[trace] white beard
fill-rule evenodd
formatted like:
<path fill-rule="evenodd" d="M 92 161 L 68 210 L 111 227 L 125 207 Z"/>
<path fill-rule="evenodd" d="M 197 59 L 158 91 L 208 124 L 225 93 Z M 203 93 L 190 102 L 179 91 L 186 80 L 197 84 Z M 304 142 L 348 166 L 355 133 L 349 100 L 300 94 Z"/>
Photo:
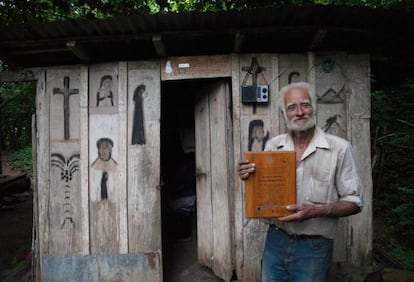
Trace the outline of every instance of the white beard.
<path fill-rule="evenodd" d="M 288 130 L 296 132 L 301 132 L 305 131 L 314 127 L 316 123 L 315 116 L 313 113 L 311 116 L 307 117 L 306 116 L 307 120 L 304 124 L 299 125 L 293 121 L 294 118 L 291 120 L 286 119 L 286 125 L 288 129 Z"/>

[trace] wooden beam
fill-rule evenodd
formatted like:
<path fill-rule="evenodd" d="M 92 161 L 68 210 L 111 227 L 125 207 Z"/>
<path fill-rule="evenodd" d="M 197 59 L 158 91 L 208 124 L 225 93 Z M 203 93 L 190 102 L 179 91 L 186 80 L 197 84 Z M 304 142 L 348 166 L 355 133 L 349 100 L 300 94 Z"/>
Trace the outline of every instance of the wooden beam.
<path fill-rule="evenodd" d="M 36 54 L 40 54 L 62 52 L 68 52 L 68 49 L 66 48 L 43 48 L 41 49 L 35 49 L 15 51 L 12 51 L 8 54 L 15 55 L 25 55 Z"/>
<path fill-rule="evenodd" d="M 161 69 L 161 80 L 176 80 L 187 79 L 204 78 L 227 77 L 231 77 L 232 73 L 231 55 L 212 55 L 210 56 L 193 56 L 171 57 L 162 60 Z"/>
<path fill-rule="evenodd" d="M 23 69 L 14 71 L 10 70 L 7 70 L 0 73 L 0 82 L 19 82 L 36 81 L 38 73 L 39 73 L 44 70 L 41 68 L 30 68 L 28 69 Z"/>
<path fill-rule="evenodd" d="M 234 52 L 237 53 L 241 53 L 243 45 L 245 38 L 245 33 L 243 32 L 238 32 L 235 34 L 234 45 Z"/>
<path fill-rule="evenodd" d="M 25 174 L 21 174 L 16 176 L 10 177 L 4 177 L 0 178 L 0 196 L 2 197 L 6 195 L 16 194 L 18 193 L 22 193 L 30 190 L 30 178 Z"/>
<path fill-rule="evenodd" d="M 152 41 L 157 53 L 159 57 L 166 57 L 166 51 L 165 46 L 163 42 L 161 34 L 154 34 L 152 37 Z"/>
<path fill-rule="evenodd" d="M 66 47 L 71 50 L 76 57 L 83 61 L 89 61 L 90 59 L 90 58 L 80 44 L 73 40 L 66 42 Z"/>
<path fill-rule="evenodd" d="M 316 49 L 320 43 L 324 40 L 328 32 L 326 29 L 320 29 L 316 31 L 314 36 L 311 42 L 309 49 L 312 50 Z"/>

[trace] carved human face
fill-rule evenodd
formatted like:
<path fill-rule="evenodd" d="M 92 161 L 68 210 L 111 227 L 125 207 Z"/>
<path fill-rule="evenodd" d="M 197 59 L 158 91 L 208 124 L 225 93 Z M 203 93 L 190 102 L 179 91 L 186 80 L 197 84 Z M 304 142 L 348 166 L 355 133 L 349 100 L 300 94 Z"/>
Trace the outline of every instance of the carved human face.
<path fill-rule="evenodd" d="M 108 90 L 110 90 L 112 87 L 112 78 L 105 78 L 102 83 L 102 88 Z"/>
<path fill-rule="evenodd" d="M 257 139 L 258 141 L 262 141 L 264 137 L 264 132 L 263 127 L 259 126 L 255 126 L 253 132 L 254 132 L 253 137 Z"/>
<path fill-rule="evenodd" d="M 289 130 L 294 131 L 305 131 L 315 126 L 315 118 L 311 101 L 309 95 L 305 89 L 299 88 L 291 88 L 285 95 L 284 100 L 285 112 L 286 124 Z"/>
<path fill-rule="evenodd" d="M 111 159 L 112 149 L 112 145 L 108 142 L 103 142 L 99 145 L 98 152 L 99 158 L 104 161 L 108 161 Z"/>

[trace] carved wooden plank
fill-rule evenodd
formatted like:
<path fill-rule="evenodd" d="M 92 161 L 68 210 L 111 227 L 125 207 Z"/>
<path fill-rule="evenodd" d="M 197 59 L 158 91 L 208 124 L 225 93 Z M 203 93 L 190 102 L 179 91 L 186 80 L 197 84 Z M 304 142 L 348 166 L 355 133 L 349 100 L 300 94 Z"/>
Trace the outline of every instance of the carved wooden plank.
<path fill-rule="evenodd" d="M 230 182 L 228 173 L 230 162 L 228 147 L 231 144 L 227 129 L 228 128 L 229 86 L 222 80 L 211 84 L 198 96 L 195 109 L 196 133 L 196 148 L 197 198 L 198 204 L 197 208 L 198 220 L 197 229 L 199 262 L 211 268 L 216 275 L 227 281 L 231 278 L 233 269 L 232 252 L 232 239 L 230 221 L 231 216 L 230 205 Z M 208 139 L 205 135 L 206 131 L 211 135 Z"/>
<path fill-rule="evenodd" d="M 264 224 L 263 221 L 255 219 L 256 220 L 250 219 L 251 220 L 246 220 L 243 226 L 244 246 L 244 264 L 242 275 L 242 281 L 261 281 L 261 262 L 264 245 L 265 236 L 267 233 L 268 225 Z"/>
<path fill-rule="evenodd" d="M 39 254 L 40 252 L 38 238 L 38 232 L 39 228 L 38 223 L 38 212 L 39 214 L 38 205 L 38 197 L 37 193 L 33 193 L 32 221 L 33 226 L 32 227 L 32 267 L 31 271 L 34 280 L 38 277 L 40 277 L 40 267 Z M 33 174 L 33 178 L 32 187 L 34 191 L 38 191 L 38 156 L 37 148 L 38 148 L 37 140 L 36 135 L 37 135 L 36 114 L 33 114 L 32 117 L 31 128 L 32 152 Z M 36 83 L 39 81 L 40 77 L 38 75 Z"/>
<path fill-rule="evenodd" d="M 127 141 L 126 137 L 128 133 L 127 126 L 128 82 L 128 70 L 126 62 L 120 62 L 118 65 L 118 112 L 119 110 L 118 119 L 118 142 L 119 146 L 118 150 L 119 154 L 118 163 L 118 182 L 117 184 L 118 194 L 119 234 L 119 253 L 128 253 L 128 240 L 127 195 Z"/>
<path fill-rule="evenodd" d="M 269 92 L 270 96 L 269 100 L 271 104 L 275 98 L 275 93 L 274 85 L 277 75 L 273 75 L 276 70 L 277 66 L 273 64 L 270 54 L 249 54 L 240 56 L 240 68 L 239 72 L 240 78 L 239 77 L 240 83 L 239 88 L 243 85 L 270 85 Z M 268 114 L 269 103 L 259 103 L 255 104 L 243 104 L 241 108 L 241 115 L 255 115 Z"/>
<path fill-rule="evenodd" d="M 224 82 L 217 82 L 209 87 L 210 120 L 211 156 L 212 209 L 213 225 L 213 255 L 212 268 L 214 273 L 226 281 L 230 280 L 233 268 L 231 255 L 232 251 L 231 229 L 230 222 L 230 188 L 229 177 L 227 172 L 230 171 L 228 149 L 232 145 L 227 134 L 228 128 L 228 104 L 230 96 L 229 85 Z"/>
<path fill-rule="evenodd" d="M 279 96 L 280 82 L 280 78 L 283 74 L 283 70 L 281 70 L 280 63 L 280 57 L 276 54 L 269 54 L 268 61 L 271 67 L 268 75 L 272 78 L 269 90 L 271 101 L 269 105 L 269 128 L 270 138 L 279 134 L 281 129 L 279 125 L 284 120 L 281 120 L 280 111 L 278 104 Z"/>
<path fill-rule="evenodd" d="M 352 226 L 352 231 L 349 235 L 351 243 L 348 261 L 356 265 L 368 265 L 372 263 L 372 210 L 372 179 L 370 147 L 370 119 L 371 115 L 370 86 L 370 60 L 368 55 L 364 54 L 360 55 L 348 55 L 350 86 L 352 93 L 349 102 L 349 107 L 350 123 L 348 127 L 351 132 L 350 139 L 356 152 L 357 161 L 364 189 L 363 191 L 364 197 L 364 207 L 361 213 L 351 217 L 349 222 Z"/>
<path fill-rule="evenodd" d="M 242 182 L 235 172 L 233 176 L 234 190 L 233 196 L 234 198 L 233 204 L 234 224 L 234 235 L 233 233 L 234 247 L 233 254 L 235 261 L 235 268 L 238 278 L 241 278 L 243 266 L 243 223 L 244 217 L 242 212 L 244 208 L 243 201 L 244 194 L 243 193 L 243 187 Z M 232 118 L 233 122 L 233 139 L 234 145 L 233 150 L 234 154 L 233 158 L 234 166 L 242 159 L 241 138 L 241 130 L 240 109 L 241 105 L 240 88 L 240 68 L 239 55 L 233 54 L 232 57 L 232 90 L 233 114 Z M 229 172 L 232 172 L 231 167 Z"/>
<path fill-rule="evenodd" d="M 141 253 L 137 254 L 110 254 L 87 256 L 46 256 L 43 263 L 45 271 L 41 280 L 47 282 L 52 281 L 137 281 L 141 282 L 148 281 L 159 281 L 163 280 L 159 271 L 161 264 L 161 259 L 159 253 Z"/>
<path fill-rule="evenodd" d="M 50 98 L 50 106 L 51 110 L 50 115 L 50 133 L 51 143 L 65 142 L 66 143 L 77 143 L 80 135 L 79 130 L 80 127 L 79 122 L 79 113 L 80 109 L 79 96 L 79 89 L 80 85 L 79 70 L 77 74 L 72 74 L 70 69 L 52 69 L 47 72 L 47 80 L 48 94 Z"/>
<path fill-rule="evenodd" d="M 308 66 L 309 65 L 308 60 L 307 54 L 303 53 L 299 53 L 295 54 L 280 54 L 279 57 L 279 72 L 278 72 L 280 76 L 279 80 L 280 88 L 290 83 L 306 81 L 309 81 L 309 72 L 310 70 Z"/>
<path fill-rule="evenodd" d="M 163 60 L 161 64 L 161 80 L 168 80 L 189 79 L 194 78 L 198 79 L 201 78 L 230 77 L 232 73 L 231 64 L 231 55 L 216 55 L 214 56 L 201 56 L 189 57 L 185 56 L 181 57 L 173 57 Z"/>
<path fill-rule="evenodd" d="M 363 209 L 360 213 L 349 218 L 349 223 L 351 227 L 347 235 L 347 245 L 349 249 L 347 253 L 347 261 L 355 265 L 372 265 L 372 238 L 373 234 L 372 219 L 372 188 L 371 167 L 370 144 L 370 118 L 354 118 L 351 120 L 352 130 L 352 138 L 353 146 L 356 152 L 356 157 L 361 178 L 363 185 L 363 191 L 364 205 Z"/>
<path fill-rule="evenodd" d="M 210 268 L 212 267 L 213 248 L 211 247 L 213 244 L 213 220 L 211 210 L 211 204 L 212 200 L 211 193 L 211 173 L 210 138 L 206 138 L 206 129 L 210 129 L 210 112 L 209 97 L 205 92 L 200 90 L 196 97 L 195 110 L 195 125 L 196 155 L 196 179 L 197 183 L 196 187 L 197 191 L 197 229 L 198 259 L 199 263 Z"/>
<path fill-rule="evenodd" d="M 41 72 L 38 76 L 37 84 L 36 107 L 36 147 L 37 155 L 42 157 L 36 157 L 36 183 L 34 199 L 34 212 L 37 216 L 33 222 L 35 231 L 33 240 L 36 252 L 34 256 L 34 263 L 36 267 L 35 273 L 39 278 L 42 271 L 42 263 L 43 255 L 48 253 L 49 227 L 49 220 L 47 207 L 49 202 L 49 189 L 50 185 L 49 176 L 50 161 L 49 154 L 49 115 L 50 107 L 49 98 L 46 93 L 46 72 Z"/>
<path fill-rule="evenodd" d="M 263 150 L 267 140 L 273 136 L 278 129 L 277 124 L 277 120 L 272 120 L 277 114 L 277 87 L 278 69 L 277 56 L 273 54 L 249 54 L 240 57 L 239 82 L 239 88 L 243 84 L 251 85 L 255 79 L 258 85 L 263 84 L 269 84 L 270 102 L 266 104 L 250 105 L 252 104 L 241 104 L 240 109 L 240 120 L 241 152 Z M 257 219 L 249 220 L 244 217 L 244 189 L 242 191 L 242 205 L 237 207 L 241 209 L 234 212 L 243 215 L 240 223 L 242 230 L 243 245 L 241 247 L 243 251 L 243 268 L 241 274 L 243 281 L 260 281 L 260 273 L 261 269 L 260 260 L 262 253 L 264 239 L 267 227 L 262 221 Z M 251 74 L 247 73 L 247 69 L 251 66 L 254 57 L 260 66 L 264 68 L 262 72 L 254 79 Z"/>
<path fill-rule="evenodd" d="M 89 194 L 90 224 L 90 242 L 91 254 L 110 253 L 118 253 L 120 250 L 120 214 L 119 210 L 120 200 L 120 190 L 125 188 L 119 186 L 121 174 L 118 166 L 118 162 L 123 163 L 125 156 L 121 155 L 122 149 L 119 142 L 120 135 L 119 124 L 120 116 L 118 106 L 118 64 L 103 64 L 90 66 L 89 79 Z"/>
<path fill-rule="evenodd" d="M 128 227 L 129 253 L 144 252 L 161 252 L 161 230 L 160 197 L 160 116 L 161 94 L 159 69 L 160 65 L 158 61 L 145 61 L 129 62 L 128 67 L 128 133 L 127 137 L 128 149 Z M 161 272 L 160 265 L 158 271 Z"/>
<path fill-rule="evenodd" d="M 331 134 L 337 135 L 343 138 L 347 139 L 347 134 L 348 122 L 347 118 L 346 105 L 349 94 L 348 87 L 348 79 L 346 76 L 348 65 L 347 59 L 344 53 L 334 53 L 310 54 L 313 64 L 311 68 L 314 81 L 315 92 L 317 97 L 317 124 L 325 131 Z M 347 242 L 349 227 L 347 219 L 340 219 L 334 243 L 334 248 L 333 261 L 345 261 L 348 246 L 342 242 Z"/>
<path fill-rule="evenodd" d="M 370 59 L 368 54 L 355 55 L 351 54 L 348 56 L 349 60 L 349 66 L 348 75 L 350 82 L 350 87 L 352 91 L 349 102 L 349 115 L 354 118 L 369 118 L 371 117 L 370 76 Z"/>
<path fill-rule="evenodd" d="M 49 254 L 67 254 L 78 253 L 82 251 L 82 242 L 83 234 L 88 231 L 83 224 L 82 194 L 80 183 L 81 176 L 80 165 L 80 110 L 80 68 L 57 68 L 48 70 L 47 75 L 47 91 L 50 101 L 50 189 L 49 193 L 50 197 L 48 210 L 49 214 Z"/>
<path fill-rule="evenodd" d="M 80 223 L 82 231 L 81 246 L 79 254 L 89 254 L 90 247 L 89 226 L 89 173 L 87 173 L 89 170 L 89 124 L 88 101 L 89 96 L 88 93 L 88 75 L 89 69 L 85 65 L 80 68 L 80 143 L 80 169 L 81 175 L 80 179 L 81 199 L 79 199 L 81 208 L 80 214 L 82 219 Z"/>
<path fill-rule="evenodd" d="M 317 119 L 317 123 L 324 131 L 341 137 L 347 139 L 347 120 L 346 103 L 350 95 L 350 91 L 348 83 L 349 79 L 346 75 L 346 71 L 348 64 L 346 55 L 342 53 L 337 53 L 333 54 L 328 53 L 324 54 L 321 54 L 316 57 L 316 64 L 311 67 L 315 69 L 316 83 L 315 87 L 316 91 L 318 112 Z"/>

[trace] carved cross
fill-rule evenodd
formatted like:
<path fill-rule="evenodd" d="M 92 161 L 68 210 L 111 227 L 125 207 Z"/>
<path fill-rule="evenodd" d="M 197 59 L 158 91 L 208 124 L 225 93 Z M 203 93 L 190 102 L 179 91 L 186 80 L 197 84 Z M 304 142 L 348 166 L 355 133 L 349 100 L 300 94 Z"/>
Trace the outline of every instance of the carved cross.
<path fill-rule="evenodd" d="M 63 104 L 64 112 L 64 140 L 68 140 L 70 135 L 69 130 L 70 107 L 69 100 L 70 96 L 75 94 L 79 94 L 79 89 L 70 89 L 69 86 L 69 77 L 65 76 L 64 79 L 64 87 L 63 89 L 59 88 L 54 88 L 53 90 L 53 94 L 62 94 L 64 98 L 64 106 Z"/>
<path fill-rule="evenodd" d="M 257 75 L 263 71 L 265 70 L 265 68 L 260 66 L 258 62 L 256 57 L 252 57 L 251 64 L 249 67 L 242 67 L 242 70 L 248 72 L 248 74 L 252 75 L 252 85 L 257 85 Z M 246 76 L 247 78 L 247 73 Z"/>

